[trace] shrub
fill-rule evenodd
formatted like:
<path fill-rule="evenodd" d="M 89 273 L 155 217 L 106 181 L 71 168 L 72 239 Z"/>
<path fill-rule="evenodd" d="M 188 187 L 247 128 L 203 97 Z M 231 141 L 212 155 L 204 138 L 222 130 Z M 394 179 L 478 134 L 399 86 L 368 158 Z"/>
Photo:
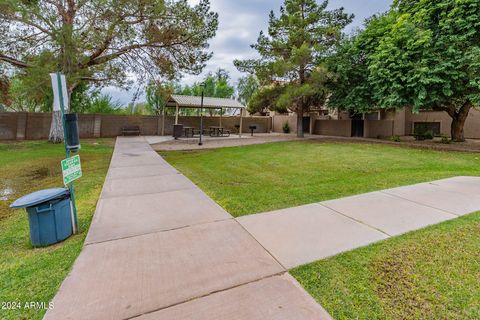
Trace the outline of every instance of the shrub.
<path fill-rule="evenodd" d="M 444 135 L 442 135 L 441 138 L 441 143 L 444 144 L 450 144 L 451 142 L 451 140 L 449 139 L 450 138 Z"/>
<path fill-rule="evenodd" d="M 429 130 L 425 132 L 424 135 L 425 139 L 429 140 L 433 140 L 434 139 L 434 135 L 433 131 Z"/>
<path fill-rule="evenodd" d="M 282 129 L 284 133 L 288 134 L 289 132 L 290 134 L 290 129 L 288 121 L 286 121 L 283 125 Z"/>
<path fill-rule="evenodd" d="M 426 136 L 428 130 L 426 125 L 419 125 L 415 127 L 414 135 L 416 140 L 422 141 L 428 138 Z"/>
<path fill-rule="evenodd" d="M 401 140 L 400 136 L 396 135 L 394 135 L 391 137 L 391 141 L 396 142 L 401 142 Z"/>

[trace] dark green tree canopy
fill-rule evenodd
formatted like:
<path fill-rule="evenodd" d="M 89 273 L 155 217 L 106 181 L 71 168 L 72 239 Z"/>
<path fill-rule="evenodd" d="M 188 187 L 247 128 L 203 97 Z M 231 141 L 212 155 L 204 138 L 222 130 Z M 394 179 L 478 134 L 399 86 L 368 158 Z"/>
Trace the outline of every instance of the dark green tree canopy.
<path fill-rule="evenodd" d="M 374 87 L 370 79 L 370 58 L 377 48 L 383 36 L 389 31 L 394 20 L 395 16 L 391 14 L 386 14 L 378 16 L 373 16 L 365 22 L 365 29 L 351 36 L 343 38 L 335 54 L 327 59 L 327 67 L 333 72 L 334 76 L 329 83 L 330 95 L 328 103 L 329 107 L 358 112 L 367 112 L 379 107 L 378 102 L 375 98 L 374 91 Z"/>
<path fill-rule="evenodd" d="M 278 17 L 272 11 L 269 20 L 268 34 L 261 32 L 256 44 L 251 46 L 260 54 L 261 58 L 256 60 L 235 61 L 235 64 L 240 71 L 256 74 L 262 85 L 267 86 L 263 91 L 263 95 L 272 83 L 281 84 L 282 89 L 276 101 L 275 106 L 281 109 L 288 109 L 298 114 L 298 135 L 303 137 L 302 119 L 304 112 L 307 112 L 310 106 L 322 104 L 326 97 L 325 82 L 329 75 L 326 68 L 321 65 L 324 59 L 333 53 L 338 42 L 341 37 L 343 28 L 352 21 L 353 16 L 346 14 L 342 8 L 330 11 L 326 9 L 329 1 L 325 1 L 320 4 L 313 0 L 285 0 Z"/>
<path fill-rule="evenodd" d="M 96 83 L 119 85 L 125 84 L 129 74 L 135 74 L 137 78 L 154 77 L 173 77 L 181 72 L 200 73 L 211 54 L 208 50 L 208 40 L 215 35 L 218 24 L 218 15 L 210 11 L 209 0 L 201 0 L 197 6 L 190 6 L 186 0 L 171 1 L 155 0 L 138 1 L 120 0 L 58 0 L 46 1 L 0 0 L 0 61 L 16 68 L 23 69 L 25 73 L 31 73 L 36 66 L 42 65 L 50 71 L 61 71 L 67 75 L 73 89 L 82 81 L 92 81 Z"/>
<path fill-rule="evenodd" d="M 413 106 L 416 111 L 423 108 L 442 110 L 453 108 L 460 109 L 464 104 L 479 105 L 480 99 L 480 2 L 470 0 L 423 1 L 398 1 L 395 6 L 396 20 L 380 42 L 378 48 L 371 57 L 370 71 L 373 75 L 371 80 L 376 88 L 375 93 L 379 104 L 388 107 Z"/>
<path fill-rule="evenodd" d="M 345 42 L 336 58 L 339 63 L 336 69 L 338 77 L 333 86 L 331 105 L 360 110 L 376 108 L 400 108 L 411 106 L 416 111 L 426 109 L 447 112 L 452 118 L 452 139 L 459 141 L 464 141 L 463 126 L 471 108 L 480 105 L 480 2 L 475 0 L 440 0 L 436 1 L 418 0 L 397 0 L 388 14 L 371 19 L 366 25 L 366 29 L 354 38 Z"/>

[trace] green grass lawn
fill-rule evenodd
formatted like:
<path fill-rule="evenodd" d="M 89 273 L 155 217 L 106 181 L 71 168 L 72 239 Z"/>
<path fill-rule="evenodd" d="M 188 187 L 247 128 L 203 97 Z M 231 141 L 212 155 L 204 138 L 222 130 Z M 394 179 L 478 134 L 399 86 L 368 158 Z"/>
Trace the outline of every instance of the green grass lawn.
<path fill-rule="evenodd" d="M 294 269 L 290 272 L 322 306 L 336 319 L 480 319 L 480 212 L 465 217 L 391 239 L 327 259 Z"/>
<path fill-rule="evenodd" d="M 423 150 L 376 144 L 297 142 L 281 142 L 277 143 L 200 151 L 178 152 L 160 152 L 163 157 L 193 181 L 232 215 L 239 216 L 295 206 L 388 188 L 462 175 L 480 175 L 480 155 L 476 154 Z"/>
<path fill-rule="evenodd" d="M 16 198 L 39 189 L 62 186 L 60 162 L 64 157 L 63 145 L 53 145 L 46 142 L 25 142 L 0 144 L 0 246 L 1 250 L 0 261 L 0 302 L 18 302 L 22 304 L 26 302 L 48 302 L 52 299 L 82 248 L 108 168 L 113 148 L 112 140 L 82 141 L 81 153 L 83 177 L 75 183 L 79 223 L 81 233 L 72 237 L 61 243 L 47 248 L 32 248 L 29 238 L 29 230 L 27 216 L 24 210 L 12 210 L 8 207 Z M 23 309 L 21 310 L 0 310 L 0 319 L 41 319 L 45 310 Z"/>
<path fill-rule="evenodd" d="M 235 216 L 257 213 L 387 188 L 461 175 L 480 175 L 480 156 L 476 154 L 434 151 L 375 144 L 299 142 L 285 142 L 272 144 L 187 152 L 162 152 L 163 157 L 191 179 L 229 212 Z M 414 232 L 294 269 L 292 273 L 313 297 L 336 319 L 480 319 L 480 212 Z"/>

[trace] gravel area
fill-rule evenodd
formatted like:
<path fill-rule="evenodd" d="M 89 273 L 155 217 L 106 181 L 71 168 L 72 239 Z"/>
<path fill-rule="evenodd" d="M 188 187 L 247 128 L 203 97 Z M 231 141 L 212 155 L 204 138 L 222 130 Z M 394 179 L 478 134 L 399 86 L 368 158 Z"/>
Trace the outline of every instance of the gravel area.
<path fill-rule="evenodd" d="M 157 151 L 173 151 L 190 150 L 211 149 L 218 148 L 239 146 L 259 144 L 286 141 L 301 140 L 293 134 L 283 134 L 272 133 L 268 134 L 255 134 L 253 137 L 249 135 L 245 135 L 240 138 L 237 136 L 233 136 L 221 138 L 204 137 L 202 146 L 198 146 L 199 138 L 184 138 L 177 140 L 173 140 L 156 144 L 152 144 L 153 149 Z M 314 136 L 308 136 L 307 139 L 310 139 Z"/>

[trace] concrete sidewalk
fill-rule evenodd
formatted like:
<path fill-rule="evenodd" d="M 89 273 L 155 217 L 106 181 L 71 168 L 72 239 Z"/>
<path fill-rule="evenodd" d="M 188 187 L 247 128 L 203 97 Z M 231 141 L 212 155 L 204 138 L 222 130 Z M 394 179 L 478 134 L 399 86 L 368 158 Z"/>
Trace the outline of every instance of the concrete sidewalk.
<path fill-rule="evenodd" d="M 162 159 L 148 144 L 144 138 L 121 138 L 117 140 L 110 167 L 85 244 L 70 273 L 64 281 L 53 301 L 55 307 L 47 312 L 45 319 L 206 319 L 293 319 L 330 319 L 329 315 L 304 291 L 281 264 L 268 252 L 234 219 L 191 182 Z"/>
<path fill-rule="evenodd" d="M 330 319 L 328 315 L 288 273 L 288 269 L 407 232 L 480 210 L 480 177 L 460 177 L 377 192 L 234 219 L 188 179 L 173 168 L 152 149 L 144 138 L 121 138 L 117 140 L 110 167 L 84 247 L 53 301 L 55 307 L 47 312 L 45 319 L 196 319 L 279 320 Z"/>
<path fill-rule="evenodd" d="M 437 181 L 392 189 L 303 206 L 243 217 L 237 219 L 284 267 L 291 268 L 322 259 L 384 239 L 438 223 L 480 210 L 480 177 L 457 177 Z"/>

